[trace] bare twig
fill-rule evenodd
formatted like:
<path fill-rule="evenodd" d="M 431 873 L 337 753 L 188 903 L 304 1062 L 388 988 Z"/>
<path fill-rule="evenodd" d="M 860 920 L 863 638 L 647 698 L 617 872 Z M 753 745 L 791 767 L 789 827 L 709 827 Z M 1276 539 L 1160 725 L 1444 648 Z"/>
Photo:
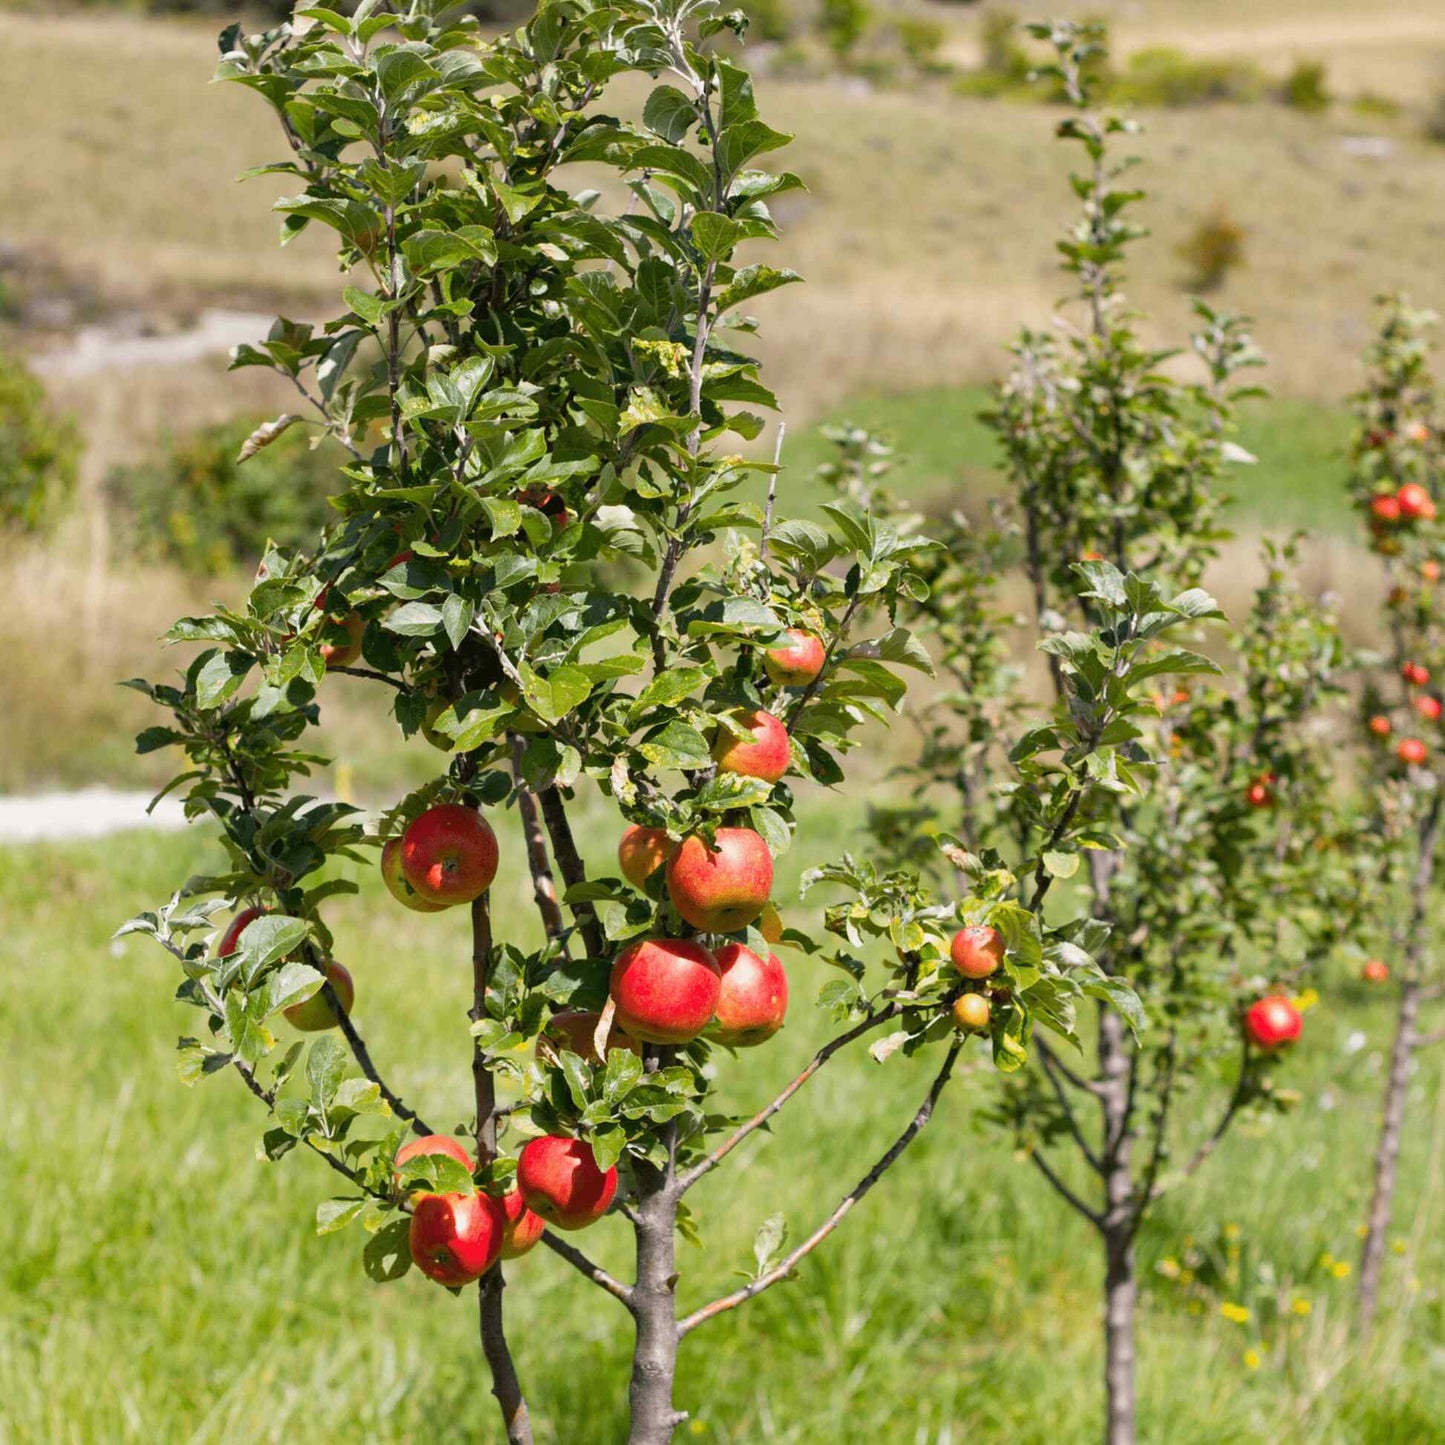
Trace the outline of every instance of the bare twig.
<path fill-rule="evenodd" d="M 585 866 L 576 845 L 561 794 L 554 786 L 541 791 L 540 800 L 542 813 L 552 845 L 553 855 L 568 889 L 586 881 Z M 584 902 L 570 906 L 580 929 L 590 957 L 601 958 L 607 955 L 607 944 L 594 908 L 590 903 Z"/>
<path fill-rule="evenodd" d="M 1036 1146 L 1029 1151 L 1029 1158 L 1053 1188 L 1073 1209 L 1097 1228 L 1102 1229 L 1104 1223 L 1102 1214 L 1088 1205 L 1064 1182 L 1041 1152 Z"/>
<path fill-rule="evenodd" d="M 617 1280 L 590 1259 L 581 1251 L 548 1229 L 542 1236 L 542 1243 L 583 1275 L 622 1303 L 630 1311 L 634 1309 L 632 1288 Z"/>
<path fill-rule="evenodd" d="M 522 782 L 521 761 L 525 746 L 520 736 L 513 734 L 510 740 L 518 808 L 522 823 L 536 902 L 547 937 L 552 940 L 558 939 L 564 931 L 564 924 L 547 853 L 546 841 L 535 795 Z M 563 957 L 569 956 L 565 940 L 562 946 Z"/>

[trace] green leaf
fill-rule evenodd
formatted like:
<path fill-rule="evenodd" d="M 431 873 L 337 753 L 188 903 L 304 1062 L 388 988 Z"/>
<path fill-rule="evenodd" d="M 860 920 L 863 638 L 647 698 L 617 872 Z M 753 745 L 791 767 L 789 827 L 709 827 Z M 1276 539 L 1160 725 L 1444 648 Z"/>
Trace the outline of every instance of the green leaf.
<path fill-rule="evenodd" d="M 385 621 L 384 625 L 387 630 L 403 636 L 425 637 L 433 635 L 442 627 L 444 619 L 441 609 L 428 603 L 410 602 L 395 610 Z"/>
<path fill-rule="evenodd" d="M 324 1112 L 335 1097 L 346 1067 L 346 1050 L 339 1040 L 328 1034 L 312 1043 L 307 1058 L 307 1077 L 310 1085 L 312 1101 L 318 1109 Z"/>
<path fill-rule="evenodd" d="M 703 211 L 694 215 L 691 228 L 693 240 L 701 255 L 707 260 L 717 262 L 727 258 L 743 236 L 743 230 L 739 223 L 729 217 L 715 212 Z"/>
<path fill-rule="evenodd" d="M 692 127 L 698 123 L 698 113 L 694 102 L 681 91 L 671 85 L 661 85 L 652 92 L 644 106 L 643 117 L 645 126 L 670 144 L 677 144 L 683 141 Z"/>
<path fill-rule="evenodd" d="M 409 1223 L 405 1216 L 386 1224 L 371 1237 L 363 1250 L 363 1264 L 368 1277 L 378 1283 L 394 1281 L 405 1275 L 412 1265 L 409 1243 Z"/>
<path fill-rule="evenodd" d="M 288 962 L 266 976 L 262 984 L 259 995 L 262 1017 L 268 1017 L 310 997 L 318 991 L 324 982 L 323 975 L 315 969 L 299 962 Z"/>
<path fill-rule="evenodd" d="M 1051 876 L 1058 879 L 1068 879 L 1076 874 L 1080 865 L 1080 856 L 1076 853 L 1054 851 L 1044 851 L 1041 860 L 1046 872 Z"/>
<path fill-rule="evenodd" d="M 343 1229 L 355 1219 L 367 1205 L 366 1198 L 334 1198 L 319 1202 L 316 1212 L 316 1231 L 318 1235 L 326 1235 Z"/>

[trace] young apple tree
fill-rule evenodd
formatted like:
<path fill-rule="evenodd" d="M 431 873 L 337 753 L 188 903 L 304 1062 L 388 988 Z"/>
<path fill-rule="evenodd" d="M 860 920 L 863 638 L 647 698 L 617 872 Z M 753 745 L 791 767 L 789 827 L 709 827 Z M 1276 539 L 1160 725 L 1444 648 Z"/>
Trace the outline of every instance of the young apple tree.
<path fill-rule="evenodd" d="M 482 1344 L 510 1443 L 531 1440 L 528 1410 L 502 1317 L 503 1264 L 541 1243 L 614 1300 L 634 1321 L 630 1441 L 658 1445 L 674 1436 L 678 1345 L 694 1329 L 791 1277 L 925 1128 L 961 1048 L 977 1034 L 1010 1069 L 1024 1059 L 1034 1018 L 1059 1023 L 1088 995 L 1138 1014 L 1132 993 L 1087 956 L 1088 924 L 1040 925 L 1050 872 L 1066 872 L 1100 794 L 1128 772 L 1138 681 L 1203 662 L 1156 649 L 1159 636 L 1213 606 L 1196 591 L 1173 600 L 1102 563 L 1088 570 L 1096 687 L 1046 730 L 1062 766 L 1021 754 L 1021 792 L 1047 784 L 1017 878 L 993 866 L 935 903 L 912 874 L 847 860 L 815 876 L 846 894 L 828 907 L 829 948 L 782 922 L 772 904 L 774 860 L 793 841 L 798 782 L 840 786 L 853 733 L 903 700 L 899 668 L 928 668 L 922 647 L 894 620 L 903 598 L 919 599 L 930 544 L 855 501 L 830 505 L 823 524 L 785 519 L 771 486 L 766 508 L 738 493 L 745 480 L 777 470 L 733 451 L 774 404 L 747 350 L 747 302 L 795 278 L 736 251 L 775 234 L 767 199 L 799 183 L 756 164 L 788 139 L 761 120 L 748 74 L 712 40 L 743 25 L 705 0 L 560 0 L 493 41 L 439 0 L 363 1 L 350 15 L 317 5 L 260 36 L 226 31 L 220 74 L 270 103 L 290 144 L 282 232 L 332 231 L 346 281 L 341 312 L 323 326 L 283 320 L 234 364 L 270 368 L 293 385 L 307 420 L 346 450 L 332 525 L 308 552 L 269 551 L 245 603 L 177 623 L 169 638 L 200 647 L 178 681 L 138 685 L 171 715 L 138 745 L 181 748 L 186 811 L 218 827 L 226 863 L 126 926 L 153 935 L 182 965 L 179 1001 L 198 1013 L 179 1055 L 185 1080 L 235 1072 L 265 1110 L 264 1153 L 313 1155 L 342 1182 L 316 1213 L 321 1233 L 360 1227 L 366 1273 L 383 1282 L 417 1269 L 452 1290 L 477 1283 Z M 765 1230 L 747 1283 L 701 1299 L 674 1253 L 677 1233 L 693 1229 L 685 1201 L 847 1044 L 872 1035 L 875 1057 L 930 1048 L 942 1055 L 932 1085 L 891 1146 L 792 1249 Z M 469 909 L 474 1119 L 467 1142 L 437 1133 L 380 1071 L 358 1028 L 381 958 L 338 959 L 328 920 L 356 889 L 332 865 L 375 848 L 385 887 L 422 939 L 439 911 Z M 293 791 L 317 759 L 304 743 L 339 672 L 372 683 L 404 734 L 437 747 L 440 774 L 368 827 L 354 808 Z M 748 1119 L 727 1113 L 729 1084 L 785 1018 L 788 977 L 770 947 L 783 938 L 840 968 L 821 998 L 840 1026 L 774 1101 Z M 492 916 L 492 880 L 527 868 L 545 941 L 523 948 L 516 919 Z M 636 1275 L 618 1280 L 571 1242 L 606 1216 L 634 1235 Z M 638 124 L 598 108 L 609 82 L 647 91 Z M 986 971 L 949 954 L 958 927 L 993 938 Z M 615 817 L 606 849 L 579 847 L 578 807 Z M 256 433 L 253 450 L 298 420 L 290 414 Z"/>
<path fill-rule="evenodd" d="M 1291 581 L 1292 547 L 1264 549 L 1264 580 L 1239 634 L 1212 649 L 1231 660 L 1228 680 L 1202 680 L 1219 670 L 1192 653 L 1143 651 L 1128 678 L 1158 691 L 1131 694 L 1127 712 L 1103 717 L 1099 708 L 1121 691 L 1121 664 L 1166 622 L 1183 615 L 1198 625 L 1222 615 L 1197 586 L 1221 539 L 1221 485 L 1230 463 L 1250 460 L 1228 438 L 1244 370 L 1258 363 L 1243 323 L 1199 305 L 1192 349 L 1200 381 L 1177 380 L 1170 353 L 1146 349 L 1121 288 L 1139 194 L 1124 187 L 1113 143 L 1134 127 L 1090 107 L 1086 72 L 1096 38 L 1087 26 L 1032 26 L 1057 56 L 1052 69 L 1071 106 L 1058 134 L 1081 149 L 1085 163 L 1072 180 L 1083 211 L 1060 246 L 1077 321 L 1022 335 L 990 418 L 1005 458 L 1009 500 L 979 529 L 956 520 L 928 572 L 930 591 L 913 620 L 937 659 L 945 691 L 924 717 L 917 771 L 921 803 L 896 812 L 884 832 L 905 855 L 939 828 L 960 840 L 955 863 L 972 887 L 1001 870 L 1024 878 L 1013 858 L 1039 856 L 1020 893 L 1031 906 L 1076 914 L 1071 939 L 1138 995 L 1152 1027 L 1135 1039 L 1116 1010 L 1100 1009 L 1089 1049 L 1078 1062 L 1041 1035 L 1036 1050 L 1042 1069 L 1003 1078 L 992 1115 L 1057 1193 L 1096 1232 L 1102 1248 L 1108 1444 L 1135 1440 L 1136 1236 L 1157 1200 L 1195 1174 L 1244 1112 L 1287 1107 L 1273 1077 L 1281 1051 L 1301 1034 L 1294 981 L 1340 926 L 1332 901 L 1349 865 L 1334 843 L 1325 742 L 1315 719 L 1342 663 L 1334 619 Z M 1026 725 L 1000 593 L 1029 596 L 1056 706 L 1048 725 Z M 877 486 L 867 449 L 854 439 L 850 487 Z M 1093 790 L 1062 812 L 1058 790 L 1085 769 Z M 1112 744 L 1106 763 L 1078 757 L 1075 732 Z M 1201 674 L 1201 680 L 1161 683 L 1164 672 Z M 1025 587 L 1002 590 L 1016 571 Z M 1067 1019 L 1054 1030 L 1074 1041 Z"/>
<path fill-rule="evenodd" d="M 1366 737 L 1365 793 L 1372 810 L 1365 824 L 1379 868 L 1372 894 L 1376 916 L 1397 920 L 1388 931 L 1393 958 L 1367 962 L 1366 979 L 1391 985 L 1396 997 L 1396 1021 L 1374 1164 L 1374 1184 L 1362 1249 L 1358 1301 L 1361 1329 L 1369 1332 L 1376 1314 L 1393 1205 L 1413 1055 L 1418 1049 L 1445 1039 L 1445 1030 L 1424 1030 L 1421 1017 L 1427 1005 L 1445 997 L 1445 986 L 1432 950 L 1430 911 L 1445 802 L 1445 772 L 1441 768 L 1441 679 L 1445 677 L 1445 639 L 1439 588 L 1445 545 L 1438 509 L 1445 459 L 1431 359 L 1433 316 L 1391 296 L 1383 301 L 1381 331 L 1366 357 L 1367 382 L 1355 401 L 1357 425 L 1351 451 L 1351 496 L 1368 526 L 1371 547 L 1384 561 L 1387 590 L 1383 612 L 1389 644 L 1383 655 L 1365 657 L 1361 698 L 1362 736 Z"/>

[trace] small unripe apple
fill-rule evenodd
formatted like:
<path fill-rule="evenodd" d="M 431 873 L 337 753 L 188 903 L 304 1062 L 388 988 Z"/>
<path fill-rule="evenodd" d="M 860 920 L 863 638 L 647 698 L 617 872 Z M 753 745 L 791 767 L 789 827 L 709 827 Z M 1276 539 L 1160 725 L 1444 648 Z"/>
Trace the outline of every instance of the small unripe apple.
<path fill-rule="evenodd" d="M 323 987 L 308 998 L 283 1010 L 284 1017 L 297 1029 L 304 1032 L 321 1032 L 337 1026 L 339 1019 Z M 350 1015 L 354 1002 L 354 984 L 348 969 L 334 961 L 324 961 L 319 970 L 330 984 L 343 1013 Z"/>
<path fill-rule="evenodd" d="M 1427 488 L 1416 482 L 1407 482 L 1398 489 L 1396 496 L 1399 513 L 1409 519 L 1433 520 L 1436 515 L 1436 505 Z"/>
<path fill-rule="evenodd" d="M 711 1021 L 719 999 L 720 987 L 719 962 L 709 950 L 693 940 L 643 939 L 632 943 L 614 960 L 608 989 L 615 1004 L 615 1020 L 631 1037 L 653 1043 L 682 1044 L 696 1038 Z"/>
<path fill-rule="evenodd" d="M 460 1287 L 478 1280 L 500 1258 L 506 1223 L 501 1202 L 487 1194 L 475 1193 L 424 1194 L 415 1200 L 409 1231 L 410 1253 L 415 1264 L 427 1277 L 445 1286 Z"/>
<path fill-rule="evenodd" d="M 537 1048 L 539 1056 L 544 1042 L 558 1052 L 572 1052 L 592 1063 L 601 1063 L 594 1041 L 601 1014 L 580 1010 L 564 1010 L 551 1015 L 538 1037 Z M 640 1043 L 625 1032 L 615 1018 L 608 1035 L 607 1049 L 609 1053 L 619 1049 L 625 1049 L 641 1056 L 643 1049 Z"/>
<path fill-rule="evenodd" d="M 788 1003 L 788 983 L 784 965 L 770 952 L 766 959 L 740 943 L 730 942 L 717 951 L 716 958 L 721 974 L 721 985 L 716 1007 L 717 1028 L 712 1036 L 720 1043 L 736 1048 L 757 1046 L 774 1036 L 783 1025 Z"/>
<path fill-rule="evenodd" d="M 466 1149 L 453 1136 L 441 1135 L 428 1135 L 411 1140 L 399 1148 L 394 1158 L 394 1178 L 399 1186 L 402 1178 L 402 1166 L 414 1158 L 432 1155 L 442 1155 L 452 1158 L 471 1173 L 474 1166 Z"/>
<path fill-rule="evenodd" d="M 624 877 L 636 887 L 642 888 L 647 881 L 666 861 L 674 846 L 664 829 L 633 825 L 627 828 L 618 844 L 618 862 Z"/>
<path fill-rule="evenodd" d="M 977 993 L 966 993 L 959 996 L 953 1004 L 952 1013 L 956 1027 L 962 1032 L 983 1033 L 989 1029 L 991 1018 L 991 1005 L 986 997 Z"/>
<path fill-rule="evenodd" d="M 343 619 L 329 619 L 325 629 L 328 641 L 323 642 L 319 650 L 324 664 L 328 669 L 352 666 L 361 657 L 362 639 L 365 629 L 365 621 L 357 614 L 353 613 Z"/>
<path fill-rule="evenodd" d="M 1410 661 L 1402 665 L 1401 672 L 1402 678 L 1409 684 L 1422 687 L 1428 684 L 1430 680 L 1429 670 L 1421 664 Z"/>
<path fill-rule="evenodd" d="M 380 865 L 384 882 L 391 895 L 409 909 L 423 913 L 444 912 L 448 905 L 429 901 L 421 896 L 408 881 L 402 866 L 401 848 L 402 842 L 400 836 L 387 841 L 382 850 Z"/>
<path fill-rule="evenodd" d="M 1393 729 L 1390 721 L 1385 715 L 1374 715 L 1369 720 L 1367 725 L 1370 732 L 1380 738 L 1388 737 Z"/>
<path fill-rule="evenodd" d="M 978 980 L 991 976 L 1001 965 L 1006 951 L 1004 939 L 997 929 L 987 926 L 979 925 L 964 928 L 954 935 L 950 949 L 950 956 L 957 971 L 966 978 Z"/>
<path fill-rule="evenodd" d="M 1301 1036 L 1303 1022 L 1301 1013 L 1288 998 L 1276 995 L 1260 999 L 1250 1006 L 1245 1015 L 1245 1028 L 1251 1042 L 1262 1051 L 1271 1052 L 1294 1042 Z"/>
<path fill-rule="evenodd" d="M 769 900 L 773 881 L 773 861 L 766 842 L 755 830 L 744 828 L 718 828 L 713 849 L 698 835 L 690 836 L 681 843 L 666 864 L 666 881 L 671 902 L 687 923 L 700 931 L 726 933 L 740 930 L 756 920 Z"/>
<path fill-rule="evenodd" d="M 1361 978 L 1366 982 L 1372 984 L 1378 984 L 1386 982 L 1389 977 L 1389 968 L 1383 960 L 1377 959 L 1371 959 L 1364 964 L 1361 970 Z"/>
<path fill-rule="evenodd" d="M 1423 694 L 1414 698 L 1413 703 L 1414 708 L 1421 717 L 1429 721 L 1439 721 L 1442 714 L 1442 703 L 1438 697 L 1428 694 Z"/>
<path fill-rule="evenodd" d="M 1396 495 L 1378 495 L 1372 498 L 1370 505 L 1371 514 L 1378 521 L 1382 523 L 1391 523 L 1399 520 L 1401 513 L 1401 503 Z"/>
<path fill-rule="evenodd" d="M 583 1229 L 603 1216 L 612 1203 L 617 1187 L 617 1167 L 599 1170 L 591 1145 L 582 1140 L 556 1136 L 546 1136 L 529 1141 L 520 1152 L 517 1169 L 517 1185 L 528 1207 L 546 1221 L 566 1230 Z"/>
<path fill-rule="evenodd" d="M 761 709 L 740 709 L 731 715 L 733 720 L 750 735 L 748 740 L 739 739 L 724 724 L 718 727 L 712 749 L 712 756 L 721 772 L 775 782 L 783 777 L 791 765 L 791 748 L 787 729 L 777 717 Z"/>
<path fill-rule="evenodd" d="M 1430 436 L 1429 427 L 1419 420 L 1408 424 L 1404 429 L 1404 435 L 1407 440 L 1416 444 L 1420 444 L 1426 441 Z"/>
<path fill-rule="evenodd" d="M 402 835 L 401 862 L 405 878 L 425 901 L 446 905 L 471 902 L 491 886 L 498 868 L 498 846 L 495 832 L 477 810 L 457 804 L 444 804 L 432 807 L 412 822 Z"/>
<path fill-rule="evenodd" d="M 428 706 L 420 727 L 420 731 L 424 739 L 432 746 L 443 752 L 452 752 L 455 747 L 455 740 L 438 730 L 436 725 L 443 713 L 447 711 L 450 704 L 445 698 L 434 698 Z"/>
<path fill-rule="evenodd" d="M 519 1258 L 529 1252 L 540 1240 L 546 1228 L 546 1220 L 528 1208 L 520 1188 L 515 1187 L 502 1197 L 501 1202 L 506 1222 L 500 1257 L 507 1260 Z"/>
<path fill-rule="evenodd" d="M 1406 738 L 1401 740 L 1397 746 L 1397 755 L 1401 762 L 1413 766 L 1419 766 L 1424 764 L 1428 756 L 1428 749 L 1424 742 L 1415 738 Z"/>
<path fill-rule="evenodd" d="M 806 686 L 815 680 L 821 672 L 826 662 L 826 651 L 822 642 L 815 634 L 796 628 L 784 631 L 782 641 L 765 652 L 763 662 L 765 672 L 773 683 L 786 686 Z"/>

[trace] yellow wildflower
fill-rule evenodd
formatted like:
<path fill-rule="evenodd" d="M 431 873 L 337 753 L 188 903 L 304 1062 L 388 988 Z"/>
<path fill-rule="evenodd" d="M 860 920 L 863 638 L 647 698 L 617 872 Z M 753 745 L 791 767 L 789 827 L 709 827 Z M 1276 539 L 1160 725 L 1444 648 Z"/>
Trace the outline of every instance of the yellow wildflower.
<path fill-rule="evenodd" d="M 1234 1323 L 1241 1324 L 1248 1322 L 1251 1317 L 1251 1311 L 1246 1307 L 1229 1302 L 1223 1302 L 1220 1307 L 1220 1313 L 1227 1319 Z"/>

